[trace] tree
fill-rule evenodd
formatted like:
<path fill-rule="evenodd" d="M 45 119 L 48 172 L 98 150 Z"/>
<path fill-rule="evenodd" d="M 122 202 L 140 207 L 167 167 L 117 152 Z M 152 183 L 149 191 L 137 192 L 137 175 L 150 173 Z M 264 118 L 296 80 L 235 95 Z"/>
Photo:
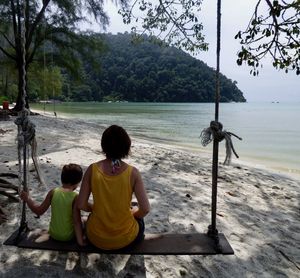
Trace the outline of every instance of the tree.
<path fill-rule="evenodd" d="M 45 0 L 41 1 L 31 0 L 0 0 L 0 37 L 5 40 L 8 47 L 0 46 L 0 51 L 15 63 L 18 73 L 18 95 L 14 109 L 16 111 L 22 110 L 22 103 L 23 85 L 27 86 L 27 72 L 30 65 L 38 55 L 36 54 L 44 47 L 49 49 L 49 43 L 54 45 L 52 51 L 56 56 L 56 61 L 60 61 L 64 66 L 70 69 L 77 69 L 79 65 L 78 55 L 87 55 L 89 47 L 97 48 L 102 45 L 97 45 L 98 40 L 88 40 L 86 36 L 79 32 L 78 26 L 85 22 L 89 22 L 89 18 L 94 18 L 99 24 L 105 28 L 110 21 L 103 9 L 104 0 Z M 122 7 L 126 5 L 127 0 L 113 1 Z M 28 99 L 25 104 L 28 109 Z"/>
<path fill-rule="evenodd" d="M 277 0 L 273 1 L 267 0 L 263 1 L 259 0 L 256 5 L 251 19 L 245 31 L 239 31 L 235 37 L 235 38 L 240 40 L 242 47 L 241 52 L 239 50 L 237 62 L 239 66 L 244 62 L 254 69 L 249 72 L 254 75 L 259 74 L 258 66 L 262 66 L 261 61 L 263 58 L 269 55 L 271 57 L 273 65 L 276 69 L 284 69 L 286 73 L 290 70 L 294 70 L 298 76 L 300 73 L 300 1 L 296 0 L 287 2 L 283 0 L 279 1 Z M 262 14 L 261 10 L 266 8 L 262 4 L 266 4 L 268 12 L 267 14 Z"/>
<path fill-rule="evenodd" d="M 274 67 L 287 70 L 295 70 L 296 74 L 300 74 L 299 62 L 300 56 L 300 44 L 299 40 L 300 34 L 300 0 L 294 0 L 289 3 L 284 0 L 257 0 L 254 13 L 246 30 L 237 32 L 236 39 L 240 39 L 242 48 L 238 55 L 237 63 L 240 65 L 244 62 L 253 67 L 252 74 L 256 75 L 263 59 L 269 54 L 272 58 Z M 202 4 L 202 0 L 159 0 L 155 1 L 137 0 L 131 6 L 120 10 L 124 23 L 129 24 L 135 21 L 141 27 L 133 26 L 132 30 L 138 38 L 145 33 L 156 38 L 158 37 L 169 45 L 173 45 L 195 54 L 203 50 L 207 50 L 208 46 L 202 34 L 203 26 L 198 15 Z M 261 15 L 258 10 L 264 2 L 267 5 L 268 11 L 266 15 Z"/>
<path fill-rule="evenodd" d="M 155 40 L 156 37 L 160 38 L 159 42 L 163 41 L 169 45 L 175 46 L 180 49 L 184 49 L 193 53 L 199 51 L 208 49 L 208 44 L 204 42 L 204 37 L 202 33 L 203 27 L 202 23 L 199 20 L 198 14 L 200 11 L 202 0 L 184 0 L 180 1 L 176 0 L 161 0 L 155 1 L 137 0 L 129 7 L 125 6 L 118 12 L 122 15 L 124 24 L 129 24 L 134 21 L 142 26 L 140 27 L 133 26 L 131 31 L 138 35 L 147 34 Z M 137 38 L 142 38 L 142 36 L 138 36 Z"/>
<path fill-rule="evenodd" d="M 204 63 L 181 50 L 179 50 L 174 47 L 164 47 L 145 41 L 138 44 L 132 44 L 132 38 L 131 34 L 120 34 L 116 35 L 108 34 L 101 36 L 104 42 L 110 50 L 98 55 L 94 55 L 94 59 L 101 61 L 101 72 L 89 71 L 90 67 L 88 61 L 82 61 L 86 74 L 81 74 L 85 78 L 84 83 L 90 87 L 92 94 L 92 100 L 101 100 L 105 96 L 111 95 L 118 96 L 118 100 L 137 101 L 154 101 L 199 102 L 205 101 L 210 102 L 214 100 L 214 92 L 215 78 L 215 71 Z M 245 101 L 242 93 L 232 81 L 227 79 L 224 75 L 220 77 L 221 87 L 220 94 L 226 96 L 227 101 Z M 65 85 L 63 95 L 68 95 L 70 100 L 79 101 L 76 98 L 79 94 L 69 94 L 72 90 L 73 81 L 71 81 L 71 91 Z M 227 87 L 227 91 L 222 89 Z M 202 94 L 198 94 L 201 90 Z M 236 92 L 235 96 L 232 92 Z"/>
<path fill-rule="evenodd" d="M 28 72 L 28 91 L 30 92 L 29 99 L 31 101 L 35 101 L 39 99 L 46 100 L 56 98 L 61 94 L 62 88 L 63 78 L 59 67 L 45 67 L 41 68 L 37 63 L 32 63 L 30 68 Z"/>
<path fill-rule="evenodd" d="M 0 95 L 2 95 L 3 99 L 7 100 L 12 101 L 16 98 L 17 93 L 16 95 L 17 90 L 16 85 L 16 76 L 15 69 L 12 65 L 11 61 L 0 52 Z M 0 101 L 1 103 L 1 98 Z"/>

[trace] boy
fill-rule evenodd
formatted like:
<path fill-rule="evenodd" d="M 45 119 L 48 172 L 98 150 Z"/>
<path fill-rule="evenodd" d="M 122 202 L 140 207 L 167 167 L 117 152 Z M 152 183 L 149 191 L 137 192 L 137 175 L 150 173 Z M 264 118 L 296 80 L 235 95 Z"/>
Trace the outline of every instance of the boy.
<path fill-rule="evenodd" d="M 31 211 L 39 216 L 44 214 L 51 205 L 51 219 L 49 227 L 49 234 L 53 239 L 61 241 L 68 241 L 74 238 L 75 234 L 79 245 L 85 245 L 85 243 L 82 234 L 82 226 L 78 225 L 74 226 L 73 219 L 78 219 L 78 215 L 80 215 L 80 211 L 76 209 L 74 205 L 77 198 L 78 193 L 74 191 L 78 186 L 82 179 L 83 173 L 82 169 L 79 165 L 71 163 L 63 166 L 61 174 L 61 178 L 62 186 L 50 190 L 42 203 L 38 205 L 29 196 L 28 192 L 22 191 L 20 195 L 21 199 L 26 202 Z"/>

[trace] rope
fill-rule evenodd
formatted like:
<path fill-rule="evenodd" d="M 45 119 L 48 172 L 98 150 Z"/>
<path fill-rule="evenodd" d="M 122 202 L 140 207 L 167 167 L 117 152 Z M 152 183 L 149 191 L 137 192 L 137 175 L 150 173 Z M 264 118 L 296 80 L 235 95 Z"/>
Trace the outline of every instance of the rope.
<path fill-rule="evenodd" d="M 31 123 L 28 117 L 29 112 L 27 109 L 23 108 L 18 114 L 18 116 L 14 122 L 18 127 L 17 141 L 18 145 L 18 150 L 19 172 L 19 178 L 20 186 L 23 185 L 23 188 L 27 186 L 26 182 L 27 178 L 27 166 L 26 168 L 27 152 L 25 155 L 22 162 L 22 152 L 24 156 L 23 149 L 24 151 L 28 148 L 27 147 L 32 141 L 35 135 L 35 128 L 34 124 Z M 21 177 L 24 170 L 23 177 L 23 181 Z"/>
<path fill-rule="evenodd" d="M 19 112 L 18 116 L 15 121 L 15 124 L 19 126 L 17 127 L 20 127 L 20 133 L 18 133 L 17 142 L 18 140 L 18 149 L 22 149 L 25 146 L 31 144 L 32 141 L 35 135 L 35 125 L 31 122 L 29 118 L 28 119 L 29 112 L 27 109 L 23 109 L 23 110 Z"/>
<path fill-rule="evenodd" d="M 57 118 L 56 107 L 55 95 L 53 76 L 54 63 L 53 52 L 54 52 L 53 47 L 53 36 L 51 31 L 51 38 L 50 36 L 51 42 L 51 83 L 52 89 L 53 105 L 53 112 L 55 117 Z"/>
<path fill-rule="evenodd" d="M 23 7 L 23 25 L 21 29 L 22 35 L 21 34 L 22 40 L 22 61 L 23 59 L 22 68 L 22 82 L 23 80 L 22 89 L 22 110 L 26 109 L 25 108 L 26 102 L 26 3 L 24 0 Z"/>
<path fill-rule="evenodd" d="M 211 208 L 211 225 L 209 225 L 207 234 L 214 239 L 216 248 L 216 250 L 220 251 L 220 246 L 219 242 L 218 231 L 216 228 L 217 198 L 218 168 L 218 160 L 219 144 L 217 140 L 214 140 L 213 144 L 212 167 L 212 192 L 211 199 L 212 197 Z M 215 121 L 218 122 L 219 114 L 219 110 L 220 88 L 220 77 L 219 79 L 220 71 L 220 50 L 221 42 L 220 44 L 221 38 L 221 0 L 217 0 L 217 32 L 216 61 L 216 69 L 215 92 Z"/>
<path fill-rule="evenodd" d="M 45 86 L 46 82 L 46 72 L 45 74 L 46 70 L 46 56 L 45 43 L 46 39 L 45 41 L 46 33 L 46 23 L 44 23 L 44 36 L 43 53 L 43 105 L 44 113 L 45 115 L 46 105 L 46 90 Z"/>
<path fill-rule="evenodd" d="M 23 20 L 22 25 L 20 22 L 20 35 L 22 43 L 21 47 L 22 55 L 22 93 L 21 97 L 22 107 L 21 111 L 18 113 L 18 117 L 16 118 L 15 123 L 18 127 L 18 133 L 17 137 L 18 147 L 19 173 L 20 188 L 22 184 L 24 191 L 28 191 L 27 186 L 27 170 L 28 166 L 27 163 L 28 149 L 27 147 L 35 136 L 35 127 L 28 118 L 29 112 L 25 107 L 26 105 L 26 17 L 26 3 L 24 0 L 23 7 Z M 27 229 L 26 214 L 26 204 L 23 200 L 21 218 L 19 232 L 19 236 L 22 231 Z M 21 176 L 22 170 L 23 168 L 23 181 Z M 22 153 L 23 155 L 23 161 L 22 158 Z"/>
<path fill-rule="evenodd" d="M 225 130 L 223 130 L 223 126 L 220 122 L 212 121 L 211 120 L 210 127 L 203 129 L 200 135 L 201 140 L 201 144 L 205 147 L 206 146 L 215 139 L 219 142 L 223 141 L 225 138 L 226 156 L 223 164 L 225 165 L 229 165 L 231 161 L 232 153 L 233 152 L 236 157 L 239 158 L 239 157 L 234 148 L 232 141 L 231 136 L 234 136 L 240 140 L 242 140 L 242 138 L 231 132 L 229 132 Z"/>
<path fill-rule="evenodd" d="M 30 121 L 29 117 L 30 111 L 26 107 L 26 98 L 27 94 L 26 89 L 26 33 L 27 9 L 30 8 L 26 6 L 27 1 L 23 1 L 23 21 L 21 24 L 21 17 L 19 23 L 21 43 L 22 59 L 22 87 L 21 96 L 22 108 L 17 117 L 15 123 L 18 127 L 18 133 L 17 137 L 18 149 L 19 173 L 19 191 L 21 188 L 25 191 L 28 191 L 27 183 L 28 181 L 28 172 L 29 162 L 28 158 L 29 154 L 29 150 L 28 146 L 31 145 L 32 154 L 32 158 L 34 162 L 35 167 L 37 171 L 39 179 L 41 185 L 46 185 L 41 177 L 36 152 L 37 154 L 37 145 L 35 137 L 35 125 Z M 23 200 L 20 224 L 18 235 L 15 240 L 18 241 L 20 236 L 22 232 L 28 230 L 26 218 L 26 202 Z M 23 170 L 23 179 L 21 178 L 22 174 Z"/>

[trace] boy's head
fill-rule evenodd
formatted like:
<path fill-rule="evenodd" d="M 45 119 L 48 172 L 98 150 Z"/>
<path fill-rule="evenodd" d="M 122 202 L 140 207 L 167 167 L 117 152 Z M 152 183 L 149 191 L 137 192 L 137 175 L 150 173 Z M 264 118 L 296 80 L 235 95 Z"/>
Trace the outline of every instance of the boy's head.
<path fill-rule="evenodd" d="M 127 157 L 129 155 L 131 144 L 131 140 L 125 129 L 121 127 L 116 125 L 112 125 L 105 130 L 102 135 L 101 144 L 102 149 L 107 158 L 112 159 L 119 159 Z"/>
<path fill-rule="evenodd" d="M 83 173 L 82 169 L 80 165 L 69 163 L 71 164 L 64 165 L 62 169 L 61 176 L 61 180 L 62 184 L 66 184 L 75 185 L 79 183 L 82 179 Z"/>

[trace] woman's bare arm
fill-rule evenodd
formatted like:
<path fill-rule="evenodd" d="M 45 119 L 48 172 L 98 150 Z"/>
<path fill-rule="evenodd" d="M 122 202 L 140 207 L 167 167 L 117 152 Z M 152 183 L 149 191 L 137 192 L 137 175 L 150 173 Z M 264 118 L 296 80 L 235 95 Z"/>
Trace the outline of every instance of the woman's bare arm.
<path fill-rule="evenodd" d="M 133 168 L 132 176 L 133 184 L 133 190 L 135 195 L 138 202 L 138 208 L 135 208 L 132 212 L 135 218 L 142 218 L 148 214 L 150 210 L 150 204 L 147 195 L 142 178 L 139 172 L 136 168 Z"/>
<path fill-rule="evenodd" d="M 77 242 L 80 246 L 84 246 L 88 244 L 87 243 L 84 236 L 83 225 L 80 210 L 78 207 L 77 203 L 78 201 L 78 196 L 76 196 L 73 202 L 73 220 L 75 233 Z"/>
<path fill-rule="evenodd" d="M 83 177 L 79 194 L 77 200 L 76 204 L 78 208 L 78 209 L 86 211 L 91 211 L 91 203 L 90 205 L 88 201 L 91 191 L 91 183 L 92 165 L 90 165 L 87 169 Z"/>

